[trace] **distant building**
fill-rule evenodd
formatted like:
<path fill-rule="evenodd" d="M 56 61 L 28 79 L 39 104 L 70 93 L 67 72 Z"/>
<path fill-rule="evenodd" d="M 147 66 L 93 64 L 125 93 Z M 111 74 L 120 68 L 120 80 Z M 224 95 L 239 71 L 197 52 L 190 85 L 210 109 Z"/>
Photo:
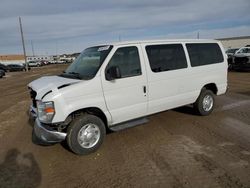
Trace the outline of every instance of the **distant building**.
<path fill-rule="evenodd" d="M 216 39 L 220 41 L 221 41 L 225 49 L 234 48 L 239 48 L 243 47 L 247 45 L 250 45 L 250 36 L 243 36 L 239 37 L 234 37 L 228 38 L 224 38 Z"/>
<path fill-rule="evenodd" d="M 0 63 L 7 64 L 21 64 L 25 63 L 25 59 L 23 55 L 15 54 L 17 55 L 0 55 Z"/>

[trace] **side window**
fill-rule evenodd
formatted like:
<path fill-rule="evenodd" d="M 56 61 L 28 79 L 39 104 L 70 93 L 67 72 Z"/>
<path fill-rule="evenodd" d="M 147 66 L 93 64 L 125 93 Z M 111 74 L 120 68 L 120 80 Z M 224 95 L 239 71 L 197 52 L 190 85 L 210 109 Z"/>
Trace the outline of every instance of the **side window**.
<path fill-rule="evenodd" d="M 130 77 L 134 76 L 141 75 L 141 68 L 139 55 L 137 47 L 124 47 L 117 49 L 110 61 L 106 69 L 106 72 L 109 67 L 115 66 L 119 68 L 121 73 L 121 78 Z"/>
<path fill-rule="evenodd" d="M 218 44 L 216 43 L 189 43 L 191 44 L 186 44 L 186 45 L 189 55 L 192 67 L 206 65 L 212 64 L 219 63 L 223 62 L 223 56 L 220 48 Z"/>
<path fill-rule="evenodd" d="M 178 69 L 187 68 L 187 63 L 183 47 L 181 44 L 168 44 L 164 45 L 156 45 L 146 46 L 146 50 L 148 57 L 151 69 L 154 72 L 160 72 L 174 70 Z"/>

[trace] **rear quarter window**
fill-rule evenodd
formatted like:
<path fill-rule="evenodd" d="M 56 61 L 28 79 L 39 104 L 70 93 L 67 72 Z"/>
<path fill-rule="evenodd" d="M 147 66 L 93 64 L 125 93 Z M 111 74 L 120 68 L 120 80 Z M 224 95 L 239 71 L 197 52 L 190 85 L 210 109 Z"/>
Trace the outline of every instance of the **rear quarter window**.
<path fill-rule="evenodd" d="M 193 67 L 212 64 L 221 63 L 224 61 L 223 55 L 219 46 L 217 43 L 188 43 L 186 45 L 190 59 L 191 65 Z"/>

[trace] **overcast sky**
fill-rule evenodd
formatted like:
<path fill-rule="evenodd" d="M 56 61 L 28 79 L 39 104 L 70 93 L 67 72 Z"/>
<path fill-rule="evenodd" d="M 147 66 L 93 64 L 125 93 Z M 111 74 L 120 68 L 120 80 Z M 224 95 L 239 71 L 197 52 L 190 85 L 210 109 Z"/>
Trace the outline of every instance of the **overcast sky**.
<path fill-rule="evenodd" d="M 21 41 L 19 28 L 18 17 L 22 16 L 23 27 L 27 53 L 32 55 L 31 40 L 33 42 L 35 54 L 55 54 L 77 52 L 81 51 L 86 47 L 100 43 L 107 43 L 113 41 L 118 41 L 120 36 L 121 40 L 132 40 L 162 38 L 196 38 L 198 30 L 200 34 L 200 38 L 215 38 L 239 36 L 250 35 L 250 0 L 125 0 L 121 1 L 117 0 L 91 0 L 87 1 L 81 0 L 1 0 L 0 11 L 0 54 L 13 54 L 22 53 Z"/>

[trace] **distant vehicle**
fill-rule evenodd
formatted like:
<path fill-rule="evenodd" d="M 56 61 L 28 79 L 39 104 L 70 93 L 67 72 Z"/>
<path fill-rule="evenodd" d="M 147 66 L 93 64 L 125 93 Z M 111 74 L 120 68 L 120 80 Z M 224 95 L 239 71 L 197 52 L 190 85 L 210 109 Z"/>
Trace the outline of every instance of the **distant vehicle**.
<path fill-rule="evenodd" d="M 50 63 L 47 61 L 42 60 L 41 62 L 40 60 L 40 63 L 42 66 L 47 65 Z"/>
<path fill-rule="evenodd" d="M 22 64 L 11 64 L 6 66 L 8 67 L 8 68 L 10 72 L 17 71 L 25 71 L 25 66 Z"/>
<path fill-rule="evenodd" d="M 65 60 L 65 64 L 69 64 L 73 62 L 72 58 L 71 60 Z"/>
<path fill-rule="evenodd" d="M 0 70 L 4 70 L 2 71 L 7 72 L 8 71 L 8 67 L 5 65 L 0 63 Z"/>
<path fill-rule="evenodd" d="M 56 60 L 56 64 L 62 64 L 67 63 L 65 61 L 61 60 L 57 61 Z"/>
<path fill-rule="evenodd" d="M 33 61 L 29 61 L 31 62 L 28 62 L 29 67 L 38 67 L 42 66 L 41 63 L 42 62 Z"/>
<path fill-rule="evenodd" d="M 5 77 L 5 71 L 1 69 L 0 70 L 0 77 L 1 79 L 4 75 Z"/>
<path fill-rule="evenodd" d="M 233 57 L 232 68 L 234 70 L 250 70 L 250 47 L 243 47 L 241 48 L 237 51 L 236 52 Z"/>
<path fill-rule="evenodd" d="M 56 64 L 56 61 L 54 60 L 52 60 L 48 63 L 51 64 Z"/>
<path fill-rule="evenodd" d="M 192 104 L 197 113 L 201 115 L 209 115 L 213 110 L 215 103 L 215 96 L 224 94 L 227 89 L 227 58 L 221 43 L 214 40 L 198 40 L 177 40 L 155 41 L 123 42 L 91 47 L 84 50 L 81 54 L 61 75 L 55 76 L 46 76 L 33 81 L 28 86 L 32 100 L 32 104 L 30 108 L 30 114 L 35 120 L 33 139 L 45 144 L 50 144 L 60 142 L 66 140 L 70 149 L 77 154 L 88 154 L 95 151 L 99 148 L 103 141 L 107 130 L 110 129 L 116 131 L 147 122 L 144 117 L 156 113 L 185 105 Z"/>
<path fill-rule="evenodd" d="M 250 55 L 250 47 L 244 47 L 240 48 L 237 52 L 236 50 L 235 54 L 239 54 L 244 55 L 242 54 L 246 55 Z"/>
<path fill-rule="evenodd" d="M 238 52 L 239 48 L 231 48 L 227 50 L 226 50 L 225 54 L 226 53 L 228 57 L 228 69 L 231 70 L 232 68 L 233 56 L 236 52 L 237 50 Z"/>
<path fill-rule="evenodd" d="M 227 50 L 226 51 L 225 53 L 229 56 L 230 54 L 231 56 L 235 54 L 239 49 L 240 48 L 231 48 Z"/>

